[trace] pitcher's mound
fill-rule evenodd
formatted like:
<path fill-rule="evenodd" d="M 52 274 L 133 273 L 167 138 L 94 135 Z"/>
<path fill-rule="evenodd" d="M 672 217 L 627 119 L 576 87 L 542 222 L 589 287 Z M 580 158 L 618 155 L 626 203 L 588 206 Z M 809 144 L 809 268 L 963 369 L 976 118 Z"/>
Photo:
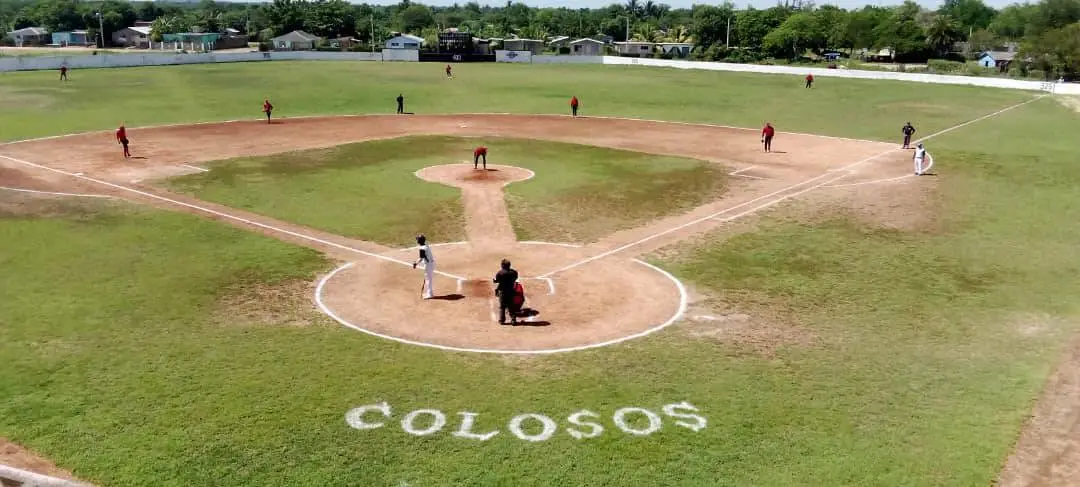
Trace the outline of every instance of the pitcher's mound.
<path fill-rule="evenodd" d="M 535 174 L 530 170 L 511 166 L 493 165 L 488 165 L 487 169 L 482 168 L 474 169 L 471 163 L 431 166 L 417 171 L 416 176 L 427 181 L 434 182 L 460 188 L 465 186 L 494 184 L 503 186 L 514 182 L 522 181 L 532 178 Z"/>
<path fill-rule="evenodd" d="M 516 244 L 503 249 L 474 248 L 471 244 L 438 247 L 438 270 L 463 279 L 435 275 L 435 299 L 421 300 L 422 272 L 400 264 L 371 258 L 341 267 L 322 280 L 315 295 L 322 310 L 347 327 L 405 343 L 462 351 L 508 353 L 545 353 L 583 349 L 612 344 L 651 333 L 672 323 L 682 314 L 686 297 L 681 285 L 671 275 L 639 261 L 611 257 L 562 272 L 547 280 L 533 277 L 589 257 L 588 250 L 554 245 Z M 502 258 L 509 258 L 520 274 L 525 293 L 524 308 L 530 310 L 517 327 L 498 325 L 499 309 L 492 279 Z M 408 259 L 411 251 L 404 251 L 395 258 Z"/>

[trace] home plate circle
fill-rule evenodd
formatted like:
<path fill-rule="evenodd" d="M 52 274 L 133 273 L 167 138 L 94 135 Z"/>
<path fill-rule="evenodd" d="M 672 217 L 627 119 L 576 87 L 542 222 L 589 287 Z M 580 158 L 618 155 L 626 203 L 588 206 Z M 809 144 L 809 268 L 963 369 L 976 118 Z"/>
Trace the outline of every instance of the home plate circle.
<path fill-rule="evenodd" d="M 317 285 L 315 299 L 321 310 L 346 327 L 387 339 L 409 344 L 465 352 L 528 354 L 567 352 L 611 345 L 653 333 L 677 321 L 685 311 L 687 298 L 683 285 L 667 272 L 638 260 L 610 257 L 545 278 L 535 277 L 537 272 L 546 272 L 589 257 L 588 249 L 532 242 L 505 245 L 501 249 L 479 248 L 471 244 L 434 247 L 438 270 L 464 278 L 459 279 L 436 274 L 434 282 L 435 299 L 421 299 L 423 271 L 382 259 L 367 259 L 343 265 L 323 278 Z M 499 325 L 499 300 L 494 296 L 492 279 L 502 258 L 510 259 L 520 274 L 526 300 L 517 326 Z M 415 250 L 403 250 L 387 255 L 401 261 L 415 259 Z"/>

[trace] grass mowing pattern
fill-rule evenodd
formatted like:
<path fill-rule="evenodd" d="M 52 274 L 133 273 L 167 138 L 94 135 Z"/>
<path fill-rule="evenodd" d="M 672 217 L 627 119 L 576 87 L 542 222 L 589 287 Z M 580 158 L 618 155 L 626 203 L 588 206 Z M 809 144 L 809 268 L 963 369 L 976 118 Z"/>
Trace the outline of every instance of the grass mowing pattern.
<path fill-rule="evenodd" d="M 393 113 L 397 94 L 404 94 L 407 111 L 425 114 L 479 112 L 568 113 L 571 95 L 579 97 L 584 115 L 607 115 L 759 127 L 768 119 L 780 130 L 899 142 L 902 123 L 912 121 L 922 134 L 932 133 L 1029 98 L 1031 94 L 1012 90 L 917 83 L 820 78 L 811 91 L 803 88 L 802 76 L 768 75 L 620 66 L 580 66 L 492 64 L 474 63 L 456 66 L 454 80 L 446 80 L 438 63 L 316 62 L 273 62 L 88 70 L 74 70 L 68 83 L 59 82 L 55 71 L 5 73 L 0 84 L 0 139 L 8 140 L 116 127 L 123 120 L 130 127 L 167 123 L 261 118 L 261 101 L 268 96 L 274 104 L 276 117 L 320 114 Z"/>
<path fill-rule="evenodd" d="M 293 152 L 267 157 L 243 158 L 209 164 L 210 172 L 169 179 L 170 188 L 210 201 L 229 205 L 339 234 L 391 245 L 407 245 L 412 235 L 422 231 L 435 241 L 464 240 L 464 218 L 458 189 L 423 181 L 412 175 L 416 170 L 433 165 L 469 161 L 476 140 L 438 136 L 418 136 L 345 145 L 327 149 Z M 520 240 L 563 241 L 589 241 L 621 229 L 632 228 L 649 220 L 698 206 L 722 194 L 727 176 L 720 166 L 703 161 L 554 142 L 495 138 L 485 140 L 493 164 L 506 164 L 532 169 L 537 177 L 508 187 L 508 210 Z"/>

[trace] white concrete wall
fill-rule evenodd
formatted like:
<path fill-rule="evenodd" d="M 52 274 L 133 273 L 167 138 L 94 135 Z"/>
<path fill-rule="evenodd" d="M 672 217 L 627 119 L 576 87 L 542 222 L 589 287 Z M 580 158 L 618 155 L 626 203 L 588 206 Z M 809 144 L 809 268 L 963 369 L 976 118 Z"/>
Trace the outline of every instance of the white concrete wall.
<path fill-rule="evenodd" d="M 534 64 L 603 64 L 603 56 L 584 56 L 562 55 L 534 55 L 531 62 Z"/>
<path fill-rule="evenodd" d="M 816 77 L 835 77 L 880 80 L 889 80 L 930 83 L 966 85 L 1000 88 L 1041 91 L 1050 91 L 1061 94 L 1080 94 L 1080 84 L 1072 83 L 1063 84 L 1001 78 L 958 76 L 921 73 L 909 73 L 869 71 L 845 69 L 812 68 L 802 67 L 686 61 L 606 56 L 602 59 L 605 65 L 635 65 L 684 69 L 699 69 L 706 70 L 796 75 L 801 76 L 812 74 Z"/>
<path fill-rule="evenodd" d="M 75 69 L 189 64 L 285 60 L 330 60 L 353 61 L 383 61 L 381 52 L 330 52 L 308 51 L 219 53 L 202 53 L 182 54 L 148 51 L 144 54 L 108 54 L 68 56 L 25 56 L 0 58 L 0 72 L 9 71 L 38 70 L 56 70 L 62 65 Z M 418 60 L 418 54 L 413 50 L 412 61 Z"/>
<path fill-rule="evenodd" d="M 419 62 L 419 50 L 411 49 L 383 49 L 381 56 L 381 60 L 386 61 L 411 62 Z"/>
<path fill-rule="evenodd" d="M 496 62 L 517 63 L 531 63 L 533 55 L 532 51 L 525 51 L 495 50 Z"/>

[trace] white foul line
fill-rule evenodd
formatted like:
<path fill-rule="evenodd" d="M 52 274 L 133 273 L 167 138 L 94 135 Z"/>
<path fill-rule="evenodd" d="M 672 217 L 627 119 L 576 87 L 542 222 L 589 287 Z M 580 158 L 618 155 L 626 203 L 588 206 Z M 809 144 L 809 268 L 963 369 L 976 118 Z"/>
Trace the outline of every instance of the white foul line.
<path fill-rule="evenodd" d="M 744 168 L 733 171 L 728 174 L 733 176 L 737 175 L 743 172 L 747 171 L 756 167 L 755 165 L 751 165 Z"/>
<path fill-rule="evenodd" d="M 846 171 L 902 149 L 890 149 L 890 150 L 871 156 L 842 167 L 794 184 L 768 194 L 728 208 L 715 213 L 646 237 L 544 274 L 538 277 L 549 277 L 553 275 L 603 258 L 660 237 L 715 218 L 731 211 L 783 193 L 826 177 L 832 175 L 840 175 L 799 191 L 785 195 L 732 216 L 724 218 L 721 222 L 728 222 L 772 206 L 778 203 L 846 177 Z M 1000 114 L 1018 107 L 1034 102 L 1048 95 L 1041 95 L 1034 98 L 937 132 L 917 140 L 916 142 L 922 142 L 957 129 Z"/>
<path fill-rule="evenodd" d="M 89 177 L 81 174 L 73 173 L 18 159 L 4 155 L 0 155 L 1 158 L 17 163 L 44 170 L 88 181 L 116 189 L 129 192 L 175 205 L 185 207 L 220 217 L 236 221 L 264 229 L 348 251 L 374 258 L 411 267 L 412 263 L 365 251 L 344 245 L 284 229 L 226 213 L 142 191 L 128 187 Z M 464 279 L 461 277 L 436 270 L 435 274 L 454 279 Z"/>
<path fill-rule="evenodd" d="M 4 187 L 0 185 L 0 190 L 4 190 L 29 193 L 50 195 L 79 197 L 102 198 L 112 198 L 108 195 L 92 194 L 67 193 L 63 192 L 54 192 L 34 190 L 22 188 Z"/>
<path fill-rule="evenodd" d="M 210 172 L 210 170 L 208 169 L 203 168 L 187 164 L 181 164 L 181 166 L 195 170 L 202 172 Z"/>
<path fill-rule="evenodd" d="M 908 174 L 902 176 L 891 178 L 857 182 L 853 183 L 837 184 L 833 184 L 822 186 L 826 188 L 835 188 L 850 187 L 864 185 L 870 185 L 898 181 L 916 176 L 913 174 Z"/>

